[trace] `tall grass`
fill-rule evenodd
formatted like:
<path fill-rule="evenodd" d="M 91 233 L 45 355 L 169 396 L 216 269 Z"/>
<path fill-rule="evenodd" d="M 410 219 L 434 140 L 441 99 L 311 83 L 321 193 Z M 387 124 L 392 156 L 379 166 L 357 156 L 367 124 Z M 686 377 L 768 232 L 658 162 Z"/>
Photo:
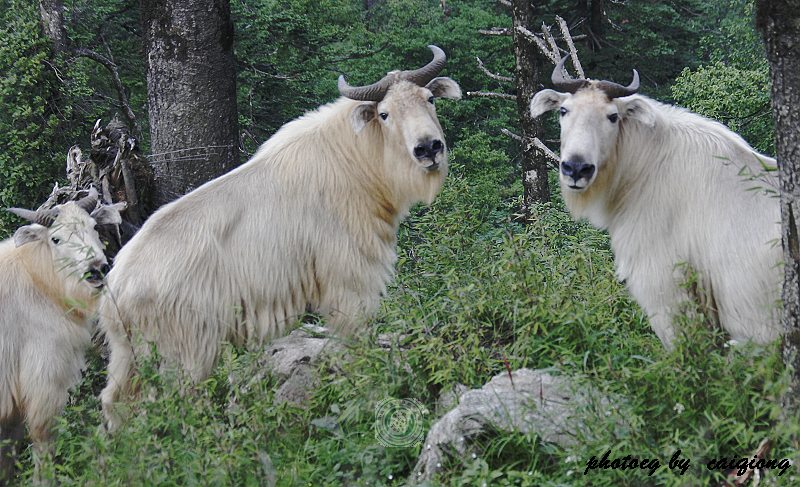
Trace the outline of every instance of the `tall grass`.
<path fill-rule="evenodd" d="M 426 406 L 425 427 L 437 420 L 437 398 L 460 384 L 477 388 L 505 369 L 506 359 L 512 368 L 554 367 L 605 392 L 624 397 L 621 428 L 606 417 L 592 418 L 593 436 L 568 449 L 541 442 L 534 434 L 488 432 L 479 438 L 471 455 L 449 457 L 434 482 L 443 485 L 598 486 L 681 485 L 718 485 L 722 475 L 704 466 L 712 457 L 748 457 L 764 436 L 774 440 L 773 458 L 798 456 L 789 439 L 798 433 L 798 422 L 778 426 L 776 400 L 784 383 L 777 347 L 724 346 L 725 339 L 706 327 L 701 312 L 688 313 L 680 321 L 683 332 L 673 352 L 665 351 L 623 286 L 614 279 L 612 254 L 605 234 L 571 219 L 559 201 L 536 208 L 536 220 L 524 226 L 515 219 L 521 188 L 513 164 L 488 135 L 465 133 L 454 147 L 451 174 L 441 195 L 431 208 L 417 208 L 401 228 L 397 277 L 368 331 L 347 344 L 346 353 L 320 364 L 321 384 L 303 408 L 273 403 L 276 380 L 262 375 L 259 353 L 227 348 L 213 376 L 194 390 L 146 368 L 141 377 L 149 393 L 133 407 L 130 421 L 112 438 L 101 432 L 97 388 L 102 385 L 102 360 L 96 355 L 82 385 L 58 426 L 57 460 L 44 472 L 64 485 L 271 485 L 403 485 L 423 445 L 392 448 L 383 446 L 375 437 L 375 405 L 384 398 L 413 398 Z M 612 458 L 627 455 L 659 459 L 662 466 L 651 477 L 647 471 L 594 470 L 584 475 L 588 459 L 610 450 Z M 683 476 L 667 467 L 670 457 L 678 449 L 692 464 Z M 378 334 L 393 332 L 397 343 L 389 349 L 375 345 Z M 780 485 L 793 485 L 795 474 L 766 473 Z M 30 464 L 23 458 L 23 480 L 30 479 Z"/>

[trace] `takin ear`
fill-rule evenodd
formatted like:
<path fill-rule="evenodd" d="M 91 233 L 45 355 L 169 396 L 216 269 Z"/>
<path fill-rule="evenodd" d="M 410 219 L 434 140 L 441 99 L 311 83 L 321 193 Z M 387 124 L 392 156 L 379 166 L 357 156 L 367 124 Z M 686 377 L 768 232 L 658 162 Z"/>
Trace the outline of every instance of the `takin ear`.
<path fill-rule="evenodd" d="M 373 102 L 365 102 L 357 105 L 351 112 L 351 122 L 354 132 L 358 133 L 371 121 L 377 117 L 377 103 Z"/>
<path fill-rule="evenodd" d="M 655 117 L 653 109 L 648 102 L 639 97 L 633 96 L 614 99 L 619 112 L 623 119 L 637 120 L 650 128 L 655 125 Z"/>
<path fill-rule="evenodd" d="M 99 207 L 92 212 L 90 216 L 94 219 L 97 224 L 102 225 L 109 224 L 118 225 L 122 223 L 120 212 L 126 208 L 128 204 L 122 202 L 111 205 L 104 205 Z"/>
<path fill-rule="evenodd" d="M 33 224 L 20 227 L 15 233 L 13 237 L 16 247 L 19 247 L 27 243 L 48 238 L 48 228 L 41 225 Z"/>
<path fill-rule="evenodd" d="M 448 77 L 438 77 L 431 80 L 425 87 L 431 91 L 434 96 L 438 98 L 459 99 L 462 97 L 462 92 L 458 83 Z"/>
<path fill-rule="evenodd" d="M 531 115 L 532 117 L 537 118 L 543 114 L 559 107 L 565 98 L 570 95 L 564 93 L 560 93 L 550 89 L 546 89 L 538 92 L 531 101 L 530 107 Z"/>

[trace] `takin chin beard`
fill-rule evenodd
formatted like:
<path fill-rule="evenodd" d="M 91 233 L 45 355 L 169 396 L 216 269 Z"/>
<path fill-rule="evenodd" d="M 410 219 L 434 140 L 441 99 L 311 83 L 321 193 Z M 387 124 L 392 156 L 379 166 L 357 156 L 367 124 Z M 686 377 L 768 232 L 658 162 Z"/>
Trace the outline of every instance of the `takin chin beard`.
<path fill-rule="evenodd" d="M 583 178 L 577 182 L 573 180 L 560 176 L 560 181 L 563 192 L 576 193 L 582 193 L 588 190 L 594 181 L 594 180 L 585 181 Z"/>
<path fill-rule="evenodd" d="M 424 176 L 427 188 L 423 192 L 420 199 L 424 204 L 428 205 L 432 204 L 442 187 L 447 174 L 447 166 L 446 162 L 436 164 L 437 167 L 433 169 L 424 168 L 425 174 Z"/>

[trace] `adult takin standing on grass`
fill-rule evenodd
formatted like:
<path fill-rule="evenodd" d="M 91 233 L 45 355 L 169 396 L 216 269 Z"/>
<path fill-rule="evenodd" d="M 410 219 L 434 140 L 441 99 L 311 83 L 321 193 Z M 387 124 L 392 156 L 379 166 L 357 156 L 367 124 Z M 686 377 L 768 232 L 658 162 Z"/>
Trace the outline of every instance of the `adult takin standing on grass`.
<path fill-rule="evenodd" d="M 353 333 L 376 309 L 394 270 L 397 228 L 413 203 L 433 201 L 447 174 L 447 149 L 435 109 L 435 98 L 461 98 L 459 84 L 447 77 L 436 77 L 446 64 L 443 50 L 429 45 L 435 57 L 428 65 L 413 71 L 392 71 L 377 83 L 353 88 L 340 76 L 339 89 L 342 97 L 285 125 L 260 148 L 250 161 L 158 210 L 117 256 L 115 266 L 108 278 L 108 292 L 100 307 L 100 323 L 111 349 L 107 384 L 100 397 L 111 430 L 119 423 L 113 407 L 127 388 L 134 365 L 134 351 L 146 352 L 152 342 L 166 363 L 185 371 L 195 382 L 209 376 L 223 341 L 254 345 L 284 333 L 308 311 L 319 313 L 340 333 Z"/>
<path fill-rule="evenodd" d="M 665 346 L 671 347 L 677 333 L 672 318 L 690 296 L 684 284 L 686 277 L 683 262 L 696 272 L 702 296 L 692 296 L 703 301 L 732 339 L 768 343 L 780 335 L 778 302 L 781 283 L 780 213 L 776 178 L 769 170 L 777 166 L 774 159 L 756 152 L 739 136 L 721 124 L 678 107 L 666 105 L 636 93 L 639 86 L 638 72 L 628 87 L 606 81 L 564 78 L 564 57 L 551 75 L 554 86 L 564 92 L 545 89 L 536 94 L 530 105 L 533 117 L 558 109 L 561 129 L 560 183 L 565 203 L 574 217 L 588 219 L 594 226 L 609 231 L 617 274 L 649 317 L 652 327 Z"/>
<path fill-rule="evenodd" d="M 84 354 L 91 341 L 92 327 L 91 321 L 109 264 L 103 252 L 104 247 L 95 228 L 96 224 L 118 224 L 122 221 L 118 212 L 124 204 L 97 207 L 98 193 L 93 189 L 89 195 L 78 201 L 66 203 L 47 210 L 35 211 L 13 208 L 9 211 L 33 223 L 18 229 L 13 238 L 0 242 L 0 367 L 0 486 L 12 476 L 15 458 L 23 446 L 25 423 L 33 444 L 34 460 L 37 468 L 42 457 L 51 453 L 54 419 L 67 403 L 69 389 L 79 383 L 85 363 Z"/>

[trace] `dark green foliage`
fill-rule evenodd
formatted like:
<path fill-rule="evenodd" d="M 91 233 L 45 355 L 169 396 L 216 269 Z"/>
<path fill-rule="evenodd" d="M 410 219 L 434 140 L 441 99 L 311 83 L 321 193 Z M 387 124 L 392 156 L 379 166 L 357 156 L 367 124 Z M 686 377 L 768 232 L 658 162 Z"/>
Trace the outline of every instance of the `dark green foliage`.
<path fill-rule="evenodd" d="M 275 378 L 263 375 L 259 352 L 227 348 L 213 376 L 195 389 L 146 365 L 140 379 L 144 391 L 127 425 L 113 438 L 102 432 L 97 392 L 104 382 L 102 354 L 92 350 L 89 370 L 58 425 L 57 460 L 43 471 L 62 485 L 265 485 L 273 477 L 279 486 L 403 485 L 422 446 L 386 448 L 375 437 L 375 406 L 385 398 L 414 398 L 429 410 L 424 427 L 438 419 L 437 398 L 460 383 L 477 388 L 507 367 L 555 367 L 606 392 L 625 396 L 627 412 L 620 434 L 613 434 L 609 417 L 591 418 L 599 435 L 567 450 L 543 443 L 536 436 L 490 431 L 478 438 L 475 455 L 449 457 L 434 485 L 564 486 L 719 485 L 721 479 L 705 469 L 704 462 L 715 456 L 747 456 L 766 435 L 775 440 L 774 459 L 798 454 L 789 441 L 800 425 L 796 422 L 775 429 L 776 399 L 784 382 L 779 356 L 773 348 L 726 347 L 692 305 L 679 320 L 685 330 L 674 351 L 666 352 L 622 284 L 616 281 L 607 235 L 569 217 L 553 183 L 554 202 L 535 208 L 533 221 L 523 225 L 518 218 L 522 189 L 516 161 L 518 147 L 500 129 L 516 130 L 515 104 L 503 100 L 469 97 L 460 101 L 439 100 L 437 107 L 451 150 L 451 169 L 444 190 L 430 208 L 416 207 L 400 229 L 396 277 L 370 329 L 348 343 L 347 356 L 336 356 L 320 366 L 321 383 L 303 409 L 273 404 Z M 495 0 L 448 1 L 446 11 L 434 0 L 382 0 L 365 9 L 363 0 L 233 0 L 240 117 L 245 151 L 251 152 L 285 122 L 336 97 L 336 77 L 344 73 L 352 84 L 372 83 L 390 70 L 414 68 L 431 59 L 426 44 L 438 44 L 450 58 L 443 74 L 458 80 L 464 91 L 509 91 L 512 87 L 484 76 L 474 60 L 479 55 L 492 71 L 510 75 L 514 67 L 510 38 L 481 36 L 476 29 L 511 25 L 507 13 Z M 764 58 L 750 24 L 750 1 L 675 2 L 605 2 L 609 21 L 600 50 L 591 54 L 578 42 L 587 75 L 629 82 L 631 67 L 642 72 L 644 93 L 663 100 L 671 96 L 688 107 L 729 124 L 762 150 L 771 151 L 771 125 L 759 114 L 768 104 Z M 114 115 L 114 95 L 105 69 L 88 60 L 62 59 L 58 75 L 49 64 L 47 43 L 38 35 L 36 3 L 2 0 L 0 38 L 0 205 L 35 206 L 60 175 L 65 152 L 73 143 L 86 143 L 94 118 Z M 136 1 L 78 0 L 68 3 L 67 28 L 73 43 L 114 57 L 146 135 L 144 72 Z M 651 477 L 640 472 L 600 471 L 582 476 L 589 457 L 609 451 L 667 460 L 677 448 L 694 462 L 684 478 L 662 468 Z M 569 19 L 575 2 L 552 1 L 541 4 L 546 24 L 558 13 Z M 391 350 L 376 346 L 376 336 L 387 331 L 401 336 Z M 23 484 L 33 475 L 29 454 L 21 458 Z M 788 474 L 777 480 L 789 486 Z"/>
<path fill-rule="evenodd" d="M 679 104 L 707 117 L 723 122 L 733 131 L 738 133 L 759 151 L 769 154 L 774 154 L 774 145 L 773 124 L 769 94 L 769 73 L 766 64 L 755 68 L 739 67 L 718 61 L 713 64 L 700 67 L 693 71 L 685 69 L 672 88 L 673 94 Z"/>
<path fill-rule="evenodd" d="M 25 1 L 8 0 L 0 3 L 0 38 L 4 40 L 0 45 L 0 207 L 18 206 L 35 208 L 48 193 L 64 157 L 58 154 L 65 150 L 53 146 L 60 123 L 58 115 L 52 111 L 52 105 L 58 95 L 58 81 L 52 68 L 46 64 L 48 57 L 47 43 L 38 33 L 38 11 L 35 4 Z M 0 213 L 0 237 L 5 237 L 16 220 L 4 211 Z"/>
<path fill-rule="evenodd" d="M 115 93 L 106 69 L 95 62 L 84 58 L 75 58 L 67 51 L 53 60 L 48 42 L 40 33 L 38 8 L 35 2 L 5 0 L 0 5 L 0 36 L 3 40 L 0 50 L 0 206 L 38 207 L 49 193 L 54 183 L 64 178 L 64 163 L 68 149 L 77 143 L 88 151 L 89 133 L 98 117 L 107 122 L 118 112 Z M 136 1 L 122 2 L 71 2 L 67 26 L 73 45 L 90 48 L 115 61 L 119 67 L 134 111 L 143 119 L 146 114 L 143 66 L 136 37 L 131 34 L 137 27 L 137 11 L 131 9 Z M 19 222 L 0 211 L 0 237 L 4 236 Z"/>
<path fill-rule="evenodd" d="M 708 117 L 722 122 L 741 135 L 755 148 L 768 154 L 774 154 L 774 132 L 770 96 L 769 68 L 765 58 L 763 46 L 754 28 L 752 0 L 729 0 L 720 4 L 716 13 L 720 29 L 701 37 L 701 53 L 708 63 L 695 69 L 685 68 L 672 87 L 672 95 L 679 104 Z"/>
<path fill-rule="evenodd" d="M 394 69 L 411 69 L 421 66 L 431 59 L 427 44 L 435 44 L 447 51 L 448 63 L 443 74 L 455 78 L 465 91 L 480 89 L 487 80 L 477 67 L 474 56 L 490 57 L 496 70 L 510 69 L 513 63 L 509 39 L 487 38 L 475 34 L 476 27 L 508 22 L 506 15 L 494 12 L 493 2 L 487 1 L 456 5 L 446 16 L 436 3 L 422 0 L 378 2 L 369 12 L 363 10 L 363 2 L 354 0 L 339 2 L 244 0 L 232 4 L 237 30 L 236 52 L 239 65 L 239 91 L 240 113 L 247 151 L 251 152 L 284 123 L 337 97 L 336 80 L 343 73 L 351 84 L 370 84 Z M 505 107 L 483 100 L 467 102 L 466 107 L 453 105 L 440 117 L 450 141 L 463 125 L 476 123 L 475 114 L 485 112 L 484 121 L 497 131 L 508 124 L 512 106 Z"/>
<path fill-rule="evenodd" d="M 369 34 L 358 20 L 362 17 L 358 2 L 320 1 L 303 0 L 286 2 L 269 0 L 245 0 L 231 3 L 236 27 L 236 55 L 239 66 L 239 84 L 240 124 L 245 134 L 246 150 L 251 152 L 287 121 L 336 97 L 336 70 L 341 60 L 358 53 L 368 53 L 372 51 Z"/>

